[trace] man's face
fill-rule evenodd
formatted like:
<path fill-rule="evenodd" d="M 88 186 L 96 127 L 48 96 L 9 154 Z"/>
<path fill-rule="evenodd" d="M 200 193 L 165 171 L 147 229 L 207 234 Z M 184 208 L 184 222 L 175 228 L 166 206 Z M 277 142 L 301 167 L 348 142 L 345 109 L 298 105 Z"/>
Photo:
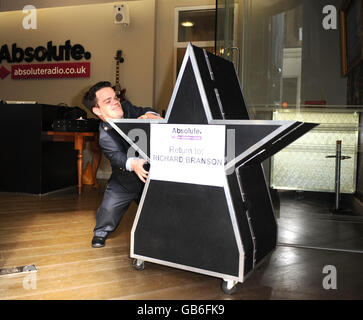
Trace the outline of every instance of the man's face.
<path fill-rule="evenodd" d="M 115 92 L 111 87 L 106 87 L 101 89 L 96 92 L 97 104 L 93 109 L 93 111 L 100 119 L 104 120 L 108 118 L 113 119 L 118 119 L 122 118 L 124 113 L 119 100 L 116 96 Z"/>

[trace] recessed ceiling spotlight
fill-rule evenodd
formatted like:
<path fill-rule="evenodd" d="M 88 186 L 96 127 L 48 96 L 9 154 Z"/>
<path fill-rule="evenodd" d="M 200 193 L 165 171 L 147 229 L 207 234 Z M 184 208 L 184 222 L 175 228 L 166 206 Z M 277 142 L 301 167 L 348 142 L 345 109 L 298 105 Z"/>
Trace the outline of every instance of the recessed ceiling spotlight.
<path fill-rule="evenodd" d="M 194 23 L 190 21 L 185 21 L 180 24 L 184 27 L 193 27 L 194 25 Z"/>

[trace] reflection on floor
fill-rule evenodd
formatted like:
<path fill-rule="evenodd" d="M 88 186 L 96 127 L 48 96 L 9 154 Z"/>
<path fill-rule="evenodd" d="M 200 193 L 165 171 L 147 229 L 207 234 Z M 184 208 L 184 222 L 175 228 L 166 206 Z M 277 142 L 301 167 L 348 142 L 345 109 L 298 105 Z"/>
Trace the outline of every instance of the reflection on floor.
<path fill-rule="evenodd" d="M 332 194 L 305 192 L 301 193 L 297 193 L 293 191 L 287 191 L 283 192 L 279 192 L 280 202 L 280 211 L 278 220 L 279 232 L 278 240 L 280 244 L 296 246 L 309 247 L 334 250 L 342 250 L 363 253 L 363 217 L 339 214 L 333 214 L 330 209 L 334 206 L 334 195 Z"/>
<path fill-rule="evenodd" d="M 279 224 L 279 244 L 276 249 L 244 282 L 237 285 L 237 291 L 232 295 L 225 295 L 220 288 L 221 279 L 146 262 L 145 270 L 137 271 L 131 266 L 130 251 L 130 231 L 136 211 L 136 205 L 131 206 L 115 233 L 110 236 L 104 248 L 95 249 L 90 246 L 96 210 L 101 201 L 105 186 L 101 182 L 101 189 L 86 188 L 81 196 L 77 196 L 76 189 L 52 194 L 42 197 L 0 193 L 0 268 L 35 264 L 39 271 L 34 275 L 0 276 L 0 299 L 121 299 L 125 300 L 162 299 L 244 300 L 249 299 L 363 299 L 363 261 L 362 246 L 360 246 L 362 225 L 360 219 L 333 217 L 326 212 L 327 204 L 317 205 L 318 201 L 305 198 L 297 201 L 287 193 L 281 196 L 281 206 Z M 330 274 L 324 273 L 326 266 L 333 266 L 336 271 L 337 289 L 324 288 L 324 282 Z M 349 248 L 357 252 L 347 251 L 328 250 L 321 248 Z M 314 250 L 305 246 L 315 246 Z"/>
<path fill-rule="evenodd" d="M 280 208 L 277 220 L 278 226 L 278 246 L 276 252 L 271 256 L 277 258 L 274 268 L 265 275 L 269 286 L 274 287 L 280 282 L 292 287 L 300 287 L 299 291 L 309 292 L 308 299 L 323 299 L 327 298 L 338 299 L 363 299 L 363 278 L 361 274 L 363 267 L 363 217 L 339 214 L 332 214 L 331 210 L 334 206 L 334 194 L 304 192 L 299 194 L 293 191 L 279 192 Z M 323 270 L 327 266 L 331 266 L 337 271 L 337 290 L 326 290 L 323 286 L 324 277 L 327 272 Z M 320 286 L 316 283 L 320 275 Z"/>

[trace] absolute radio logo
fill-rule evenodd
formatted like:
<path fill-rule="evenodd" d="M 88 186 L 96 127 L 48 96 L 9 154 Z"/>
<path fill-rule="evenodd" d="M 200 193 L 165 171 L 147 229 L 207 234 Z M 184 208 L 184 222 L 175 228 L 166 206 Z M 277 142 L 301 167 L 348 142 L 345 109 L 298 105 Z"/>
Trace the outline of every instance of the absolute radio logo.
<path fill-rule="evenodd" d="M 10 74 L 10 72 L 6 67 L 2 66 L 0 66 L 0 78 L 3 79 Z"/>
<path fill-rule="evenodd" d="M 11 73 L 11 79 L 32 79 L 55 78 L 65 78 L 90 77 L 90 62 L 77 62 L 67 63 L 66 61 L 75 60 L 77 61 L 83 59 L 88 61 L 91 57 L 91 53 L 87 51 L 81 44 L 76 44 L 72 45 L 70 40 L 66 40 L 64 44 L 60 45 L 54 45 L 52 41 L 48 41 L 46 46 L 29 47 L 23 48 L 14 43 L 10 47 L 6 44 L 2 45 L 0 49 L 0 63 L 4 62 L 11 63 L 18 63 L 27 62 L 27 64 L 14 64 L 11 68 L 11 72 L 5 67 L 0 65 L 0 78 L 3 79 Z M 43 62 L 45 61 L 50 62 L 55 61 L 65 61 L 63 63 L 32 64 L 31 62 Z"/>
<path fill-rule="evenodd" d="M 70 78 L 82 78 L 90 76 L 90 66 L 89 62 L 78 62 L 76 63 L 62 63 L 40 64 L 12 65 L 11 72 L 11 79 L 29 79 Z"/>
<path fill-rule="evenodd" d="M 74 60 L 80 60 L 83 58 L 87 60 L 91 59 L 91 53 L 86 51 L 85 51 L 84 47 L 80 44 L 71 45 L 71 40 L 66 40 L 64 45 L 54 46 L 51 40 L 47 42 L 47 46 L 29 47 L 24 49 L 20 47 L 15 43 L 13 43 L 10 50 L 7 44 L 2 45 L 0 51 L 0 64 L 5 60 L 9 63 L 33 62 L 35 60 L 39 62 L 46 61 L 68 61 L 72 58 Z"/>

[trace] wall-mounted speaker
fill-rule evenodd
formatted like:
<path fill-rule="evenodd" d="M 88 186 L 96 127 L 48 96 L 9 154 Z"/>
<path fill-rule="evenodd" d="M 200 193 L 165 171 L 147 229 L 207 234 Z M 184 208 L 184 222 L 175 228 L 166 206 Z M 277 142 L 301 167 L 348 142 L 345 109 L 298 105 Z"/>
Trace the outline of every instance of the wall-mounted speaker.
<path fill-rule="evenodd" d="M 128 4 L 125 3 L 123 4 L 114 5 L 114 23 L 117 24 L 122 24 L 126 26 L 129 26 L 130 22 L 130 17 Z"/>

